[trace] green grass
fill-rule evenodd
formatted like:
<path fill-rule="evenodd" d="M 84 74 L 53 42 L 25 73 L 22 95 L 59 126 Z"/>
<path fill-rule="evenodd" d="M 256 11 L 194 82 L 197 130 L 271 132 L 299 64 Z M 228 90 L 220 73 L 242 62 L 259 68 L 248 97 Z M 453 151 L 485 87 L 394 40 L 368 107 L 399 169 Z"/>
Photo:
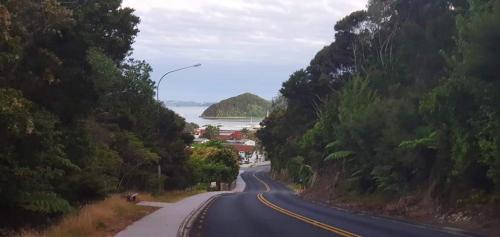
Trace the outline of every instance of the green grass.
<path fill-rule="evenodd" d="M 304 189 L 303 185 L 295 183 L 291 182 L 293 183 L 287 183 L 287 187 L 291 189 L 297 193 L 299 193 L 303 191 Z"/>
<path fill-rule="evenodd" d="M 184 191 L 169 191 L 159 194 L 141 194 L 138 198 L 142 201 L 149 201 L 162 202 L 166 202 L 171 203 L 176 202 L 184 198 L 201 193 L 206 192 L 205 190 L 198 190 L 194 189 L 196 190 Z"/>

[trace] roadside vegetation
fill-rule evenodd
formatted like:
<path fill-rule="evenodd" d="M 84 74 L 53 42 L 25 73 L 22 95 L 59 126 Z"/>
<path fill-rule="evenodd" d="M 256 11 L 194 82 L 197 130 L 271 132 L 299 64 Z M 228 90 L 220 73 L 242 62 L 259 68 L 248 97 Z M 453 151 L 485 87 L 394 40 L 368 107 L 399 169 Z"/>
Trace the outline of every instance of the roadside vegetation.
<path fill-rule="evenodd" d="M 205 192 L 207 191 L 207 185 L 198 185 L 182 190 L 171 190 L 160 193 L 138 193 L 136 202 L 129 202 L 123 195 L 117 194 L 111 195 L 103 200 L 94 202 L 73 210 L 47 228 L 31 229 L 26 229 L 10 233 L 15 237 L 48 237 L 52 236 L 63 237 L 82 237 L 93 236 L 100 237 L 113 236 L 124 229 L 135 221 L 153 212 L 159 208 L 155 207 L 136 205 L 137 201 L 145 201 L 174 203 L 190 196 Z"/>
<path fill-rule="evenodd" d="M 184 190 L 171 190 L 160 193 L 140 193 L 139 196 L 139 200 L 141 201 L 164 202 L 170 203 L 174 203 L 179 201 L 190 196 L 191 196 L 202 193 L 207 191 L 207 185 L 200 185 L 202 184 L 188 188 Z"/>
<path fill-rule="evenodd" d="M 84 206 L 80 209 L 70 213 L 60 221 L 47 229 L 40 232 L 32 230 L 26 230 L 14 236 L 19 237 L 47 237 L 51 236 L 64 237 L 83 237 L 92 236 L 99 237 L 112 236 L 117 233 L 136 220 L 157 209 L 152 207 L 139 206 L 132 202 L 128 202 L 118 195 L 113 195 L 102 201 Z"/>
<path fill-rule="evenodd" d="M 189 158 L 188 163 L 194 178 L 193 182 L 204 186 L 204 185 L 208 186 L 212 182 L 216 182 L 217 190 L 221 189 L 221 184 L 231 184 L 237 178 L 239 171 L 239 166 L 238 162 L 239 158 L 237 152 L 232 148 L 225 145 L 219 141 L 212 140 L 206 143 L 198 144 L 193 147 L 191 155 Z"/>
<path fill-rule="evenodd" d="M 87 206 L 112 194 L 133 191 L 158 193 L 159 189 L 167 190 L 184 189 L 195 185 L 204 178 L 189 160 L 189 147 L 194 138 L 189 133 L 195 124 L 186 125 L 184 119 L 154 99 L 156 86 L 150 75 L 152 69 L 146 62 L 131 58 L 131 46 L 138 31 L 139 18 L 135 16 L 133 9 L 121 7 L 121 0 L 97 1 L 20 0 L 16 1 L 0 1 L 0 204 L 0 235 L 19 229 L 46 227 L 59 222 L 80 225 L 78 217 L 70 217 L 81 208 L 81 213 L 99 211 L 100 207 L 89 211 Z M 202 171 L 210 172 L 214 180 L 227 181 L 235 177 L 234 166 L 229 170 L 219 164 L 225 162 L 225 158 L 210 157 L 203 165 Z M 110 219 L 125 215 L 138 215 L 143 212 L 121 203 L 115 195 L 101 205 L 115 204 L 120 213 L 105 217 Z M 233 157 L 228 151 L 221 149 L 218 154 Z M 157 173 L 158 164 L 162 167 L 160 178 Z M 93 232 L 85 232 L 84 236 L 95 236 Z"/>
<path fill-rule="evenodd" d="M 335 41 L 318 52 L 308 67 L 293 73 L 283 85 L 279 96 L 274 100 L 272 113 L 262 122 L 263 128 L 257 134 L 271 160 L 273 173 L 285 174 L 293 181 L 304 184 L 318 197 L 329 202 L 350 197 L 384 197 L 402 204 L 393 212 L 401 216 L 411 209 L 406 206 L 419 206 L 424 215 L 435 215 L 462 208 L 480 208 L 468 214 L 483 213 L 484 225 L 498 213 L 500 194 L 500 56 L 500 0 L 429 0 L 419 1 L 397 0 L 370 0 L 366 10 L 353 12 L 335 24 Z"/>

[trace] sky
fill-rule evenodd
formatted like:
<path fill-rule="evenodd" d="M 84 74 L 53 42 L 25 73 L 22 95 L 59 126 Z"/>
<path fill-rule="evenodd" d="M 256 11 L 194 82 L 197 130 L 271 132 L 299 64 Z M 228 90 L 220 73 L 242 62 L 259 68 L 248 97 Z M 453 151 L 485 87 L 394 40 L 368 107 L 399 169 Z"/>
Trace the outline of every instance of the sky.
<path fill-rule="evenodd" d="M 287 80 L 292 73 L 307 66 L 316 53 L 334 40 L 334 23 L 350 13 L 365 8 L 367 0 L 192 0 L 123 0 L 123 6 L 135 8 L 135 14 L 140 17 L 139 32 L 133 45 L 133 58 L 147 61 L 153 68 L 152 77 L 156 82 L 165 72 L 194 64 L 201 63 L 201 67 L 190 68 L 167 75 L 160 86 L 160 99 L 207 102 L 214 102 L 246 92 L 252 93 L 267 99 L 277 96 L 282 83 Z"/>

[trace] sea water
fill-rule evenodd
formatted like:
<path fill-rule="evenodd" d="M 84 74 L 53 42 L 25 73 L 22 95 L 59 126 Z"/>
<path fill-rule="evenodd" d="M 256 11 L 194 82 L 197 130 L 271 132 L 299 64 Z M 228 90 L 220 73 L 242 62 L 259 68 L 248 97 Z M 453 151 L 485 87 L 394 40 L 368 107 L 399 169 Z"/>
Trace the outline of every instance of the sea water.
<path fill-rule="evenodd" d="M 198 124 L 200 127 L 208 125 L 219 126 L 223 128 L 232 129 L 240 129 L 245 128 L 258 127 L 263 118 L 249 118 L 227 119 L 209 119 L 201 118 L 200 116 L 207 107 L 208 106 L 169 106 L 168 108 L 172 110 L 182 117 L 186 118 L 186 122 L 192 122 Z"/>

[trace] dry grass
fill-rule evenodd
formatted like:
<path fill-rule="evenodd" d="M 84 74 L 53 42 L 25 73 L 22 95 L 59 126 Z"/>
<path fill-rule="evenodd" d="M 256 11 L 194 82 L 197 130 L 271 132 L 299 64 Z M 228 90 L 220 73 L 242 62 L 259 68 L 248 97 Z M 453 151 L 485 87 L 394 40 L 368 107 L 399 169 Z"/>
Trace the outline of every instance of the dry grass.
<path fill-rule="evenodd" d="M 287 187 L 294 191 L 296 193 L 300 193 L 304 191 L 304 189 L 303 185 L 294 183 L 287 183 Z"/>
<path fill-rule="evenodd" d="M 18 235 L 18 237 L 77 237 L 92 236 L 99 237 L 112 236 L 132 223 L 142 217 L 157 209 L 149 207 L 139 206 L 127 201 L 118 195 L 113 195 L 105 200 L 85 206 L 75 213 L 64 218 L 57 224 L 40 233 L 33 231 L 25 231 Z"/>
<path fill-rule="evenodd" d="M 140 194 L 138 198 L 142 201 L 147 201 L 166 202 L 171 203 L 176 202 L 184 198 L 201 193 L 206 192 L 205 190 L 198 190 L 194 189 L 196 190 L 184 191 L 181 190 L 177 191 L 171 191 L 165 192 L 161 194 L 156 195 L 146 194 Z"/>
<path fill-rule="evenodd" d="M 85 206 L 71 214 L 65 217 L 58 223 L 41 232 L 30 230 L 23 231 L 14 237 L 85 237 L 89 236 L 96 237 L 105 237 L 112 236 L 142 217 L 152 212 L 158 208 L 139 206 L 131 202 L 127 202 L 124 198 L 119 195 L 114 195 L 104 200 Z M 138 196 L 139 201 L 176 202 L 186 197 L 201 193 L 206 191 L 200 190 L 191 190 L 189 191 L 171 191 L 165 192 L 159 195 L 154 195 L 142 193 Z"/>

